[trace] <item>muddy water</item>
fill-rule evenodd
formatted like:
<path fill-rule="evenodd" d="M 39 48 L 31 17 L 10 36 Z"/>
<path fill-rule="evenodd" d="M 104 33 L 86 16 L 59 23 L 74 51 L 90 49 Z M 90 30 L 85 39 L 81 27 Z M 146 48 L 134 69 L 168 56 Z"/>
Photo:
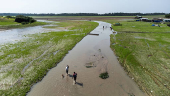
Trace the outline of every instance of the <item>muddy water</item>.
<path fill-rule="evenodd" d="M 110 39 L 109 35 L 113 33 L 112 32 L 109 27 L 112 26 L 108 23 L 102 22 L 98 22 L 99 26 L 94 30 L 90 33 L 99 34 L 99 36 L 90 35 L 86 36 L 83 40 L 76 45 L 57 66 L 49 71 L 47 75 L 44 77 L 42 81 L 33 86 L 31 90 L 27 95 L 30 96 L 145 96 L 145 95 L 138 87 L 132 79 L 127 76 L 123 69 L 118 62 L 113 52 L 110 48 Z M 98 77 L 100 73 L 106 71 L 109 73 L 109 78 L 104 80 Z M 77 79 L 77 84 L 74 84 L 72 77 L 72 75 L 74 71 L 78 74 Z M 69 65 L 69 76 L 66 75 L 65 69 L 66 65 Z M 87 68 L 85 67 L 90 64 L 93 66 L 91 68 Z M 64 74 L 64 78 L 62 78 L 62 74 Z M 104 30 L 103 26 L 105 26 Z"/>

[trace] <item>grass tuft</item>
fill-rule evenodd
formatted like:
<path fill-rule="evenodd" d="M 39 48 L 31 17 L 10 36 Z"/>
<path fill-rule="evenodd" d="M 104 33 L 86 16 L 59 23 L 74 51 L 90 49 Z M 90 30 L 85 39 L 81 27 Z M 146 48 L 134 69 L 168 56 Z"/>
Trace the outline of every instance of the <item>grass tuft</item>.
<path fill-rule="evenodd" d="M 103 72 L 105 73 L 102 73 L 98 76 L 103 79 L 109 78 L 109 76 L 108 72 Z"/>

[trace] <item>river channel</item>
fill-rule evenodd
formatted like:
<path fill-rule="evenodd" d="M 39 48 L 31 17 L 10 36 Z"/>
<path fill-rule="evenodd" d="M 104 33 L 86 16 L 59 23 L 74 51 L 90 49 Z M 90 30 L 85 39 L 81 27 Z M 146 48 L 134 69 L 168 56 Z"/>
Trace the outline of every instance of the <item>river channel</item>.
<path fill-rule="evenodd" d="M 110 34 L 113 34 L 112 30 L 110 30 L 110 28 L 111 24 L 103 22 L 98 21 L 99 25 L 96 29 L 95 29 L 90 33 L 98 34 L 100 35 L 88 35 L 81 40 L 65 57 L 56 67 L 52 68 L 44 78 L 38 83 L 33 86 L 27 96 L 146 96 L 146 94 L 141 91 L 138 87 L 136 83 L 131 79 L 133 78 L 128 77 L 126 73 L 121 66 L 118 61 L 116 56 L 115 56 L 113 51 L 110 48 Z M 109 78 L 105 79 L 101 79 L 99 76 L 100 73 L 105 72 L 106 70 L 109 74 Z M 77 72 L 77 84 L 74 84 L 72 77 L 73 72 Z M 65 70 L 66 65 L 69 65 L 69 74 L 67 77 Z M 92 64 L 93 66 L 89 68 L 86 67 L 87 64 Z M 62 75 L 63 73 L 64 77 L 63 79 Z"/>

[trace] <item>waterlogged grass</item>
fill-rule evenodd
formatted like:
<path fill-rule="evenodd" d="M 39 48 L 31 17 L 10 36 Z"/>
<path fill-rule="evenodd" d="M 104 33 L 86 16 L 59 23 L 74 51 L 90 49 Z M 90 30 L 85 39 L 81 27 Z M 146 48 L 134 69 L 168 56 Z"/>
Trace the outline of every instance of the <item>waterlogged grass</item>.
<path fill-rule="evenodd" d="M 149 95 L 152 96 L 170 96 L 170 38 L 169 40 L 170 34 L 168 33 L 118 33 L 116 36 L 112 35 L 110 36 L 111 40 L 111 44 L 110 47 L 114 50 L 116 54 L 119 58 L 120 63 L 128 73 L 131 78 L 135 80 L 141 89 Z"/>
<path fill-rule="evenodd" d="M 92 22 L 82 21 L 78 24 L 77 25 L 78 21 L 74 21 L 76 22 L 72 23 L 73 29 L 78 29 L 75 31 L 70 31 L 52 32 L 39 34 L 29 35 L 29 39 L 30 40 L 26 39 L 25 42 L 20 42 L 13 44 L 7 44 L 3 46 L 1 46 L 0 55 L 0 95 L 9 96 L 25 96 L 26 94 L 30 89 L 33 84 L 42 79 L 49 69 L 56 66 L 63 58 L 68 52 L 70 50 L 85 36 L 95 28 L 98 26 L 98 23 Z M 80 35 L 75 35 L 75 34 L 79 34 Z"/>
<path fill-rule="evenodd" d="M 102 73 L 98 76 L 103 79 L 109 78 L 108 72 L 103 72 L 105 73 Z"/>
<path fill-rule="evenodd" d="M 112 26 L 115 31 L 122 32 L 170 32 L 170 27 L 169 27 L 165 24 L 160 24 L 159 23 L 160 27 L 156 26 L 152 26 L 153 22 L 148 22 L 136 21 L 132 22 L 132 20 L 128 22 L 129 21 L 122 21 L 110 20 L 106 20 L 106 22 L 112 23 L 110 24 L 116 23 L 118 22 L 122 24 L 122 26 Z"/>
<path fill-rule="evenodd" d="M 44 25 L 48 23 L 42 22 L 36 22 L 29 24 L 22 25 L 21 23 L 13 22 L 16 20 L 12 18 L 7 19 L 7 18 L 0 17 L 0 29 L 4 29 L 5 30 L 15 28 L 21 28 L 35 26 L 40 25 Z"/>
<path fill-rule="evenodd" d="M 74 29 L 79 30 L 81 30 L 83 26 L 82 24 L 84 23 L 80 21 L 67 21 L 65 22 L 64 22 L 57 23 L 53 24 L 58 26 L 46 26 L 43 28 L 57 28 L 57 29 L 62 27 L 62 28 L 70 30 L 76 30 Z M 89 27 L 92 26 L 90 24 L 86 26 L 88 26 L 87 28 L 86 28 L 84 29 L 88 30 L 88 28 Z"/>

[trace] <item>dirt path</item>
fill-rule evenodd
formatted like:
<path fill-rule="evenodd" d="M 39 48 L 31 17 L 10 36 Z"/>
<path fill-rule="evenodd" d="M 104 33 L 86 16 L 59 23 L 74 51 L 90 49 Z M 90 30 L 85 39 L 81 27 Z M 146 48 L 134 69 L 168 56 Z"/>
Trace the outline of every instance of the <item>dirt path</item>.
<path fill-rule="evenodd" d="M 108 23 L 102 22 L 99 22 L 99 26 L 93 31 L 91 33 L 99 34 L 99 36 L 91 35 L 86 36 L 83 40 L 76 45 L 63 60 L 63 61 L 59 63 L 56 67 L 52 69 L 48 72 L 47 76 L 44 77 L 42 81 L 33 86 L 32 90 L 28 93 L 28 96 L 145 96 L 145 95 L 138 87 L 132 79 L 127 76 L 123 69 L 118 62 L 113 52 L 110 48 L 110 36 L 108 35 L 112 34 L 112 32 L 109 27 L 112 26 Z M 104 80 L 100 78 L 99 79 L 99 74 L 104 71 L 108 71 L 109 75 L 109 78 Z M 74 71 L 78 74 L 77 80 L 77 84 L 73 84 L 73 80 L 71 77 Z M 69 72 L 71 76 L 66 76 L 65 70 L 66 65 L 70 66 Z M 94 66 L 95 67 L 87 68 L 85 67 L 89 64 L 90 64 Z M 62 78 L 63 73 L 66 77 Z M 104 30 L 103 26 L 105 26 Z"/>

